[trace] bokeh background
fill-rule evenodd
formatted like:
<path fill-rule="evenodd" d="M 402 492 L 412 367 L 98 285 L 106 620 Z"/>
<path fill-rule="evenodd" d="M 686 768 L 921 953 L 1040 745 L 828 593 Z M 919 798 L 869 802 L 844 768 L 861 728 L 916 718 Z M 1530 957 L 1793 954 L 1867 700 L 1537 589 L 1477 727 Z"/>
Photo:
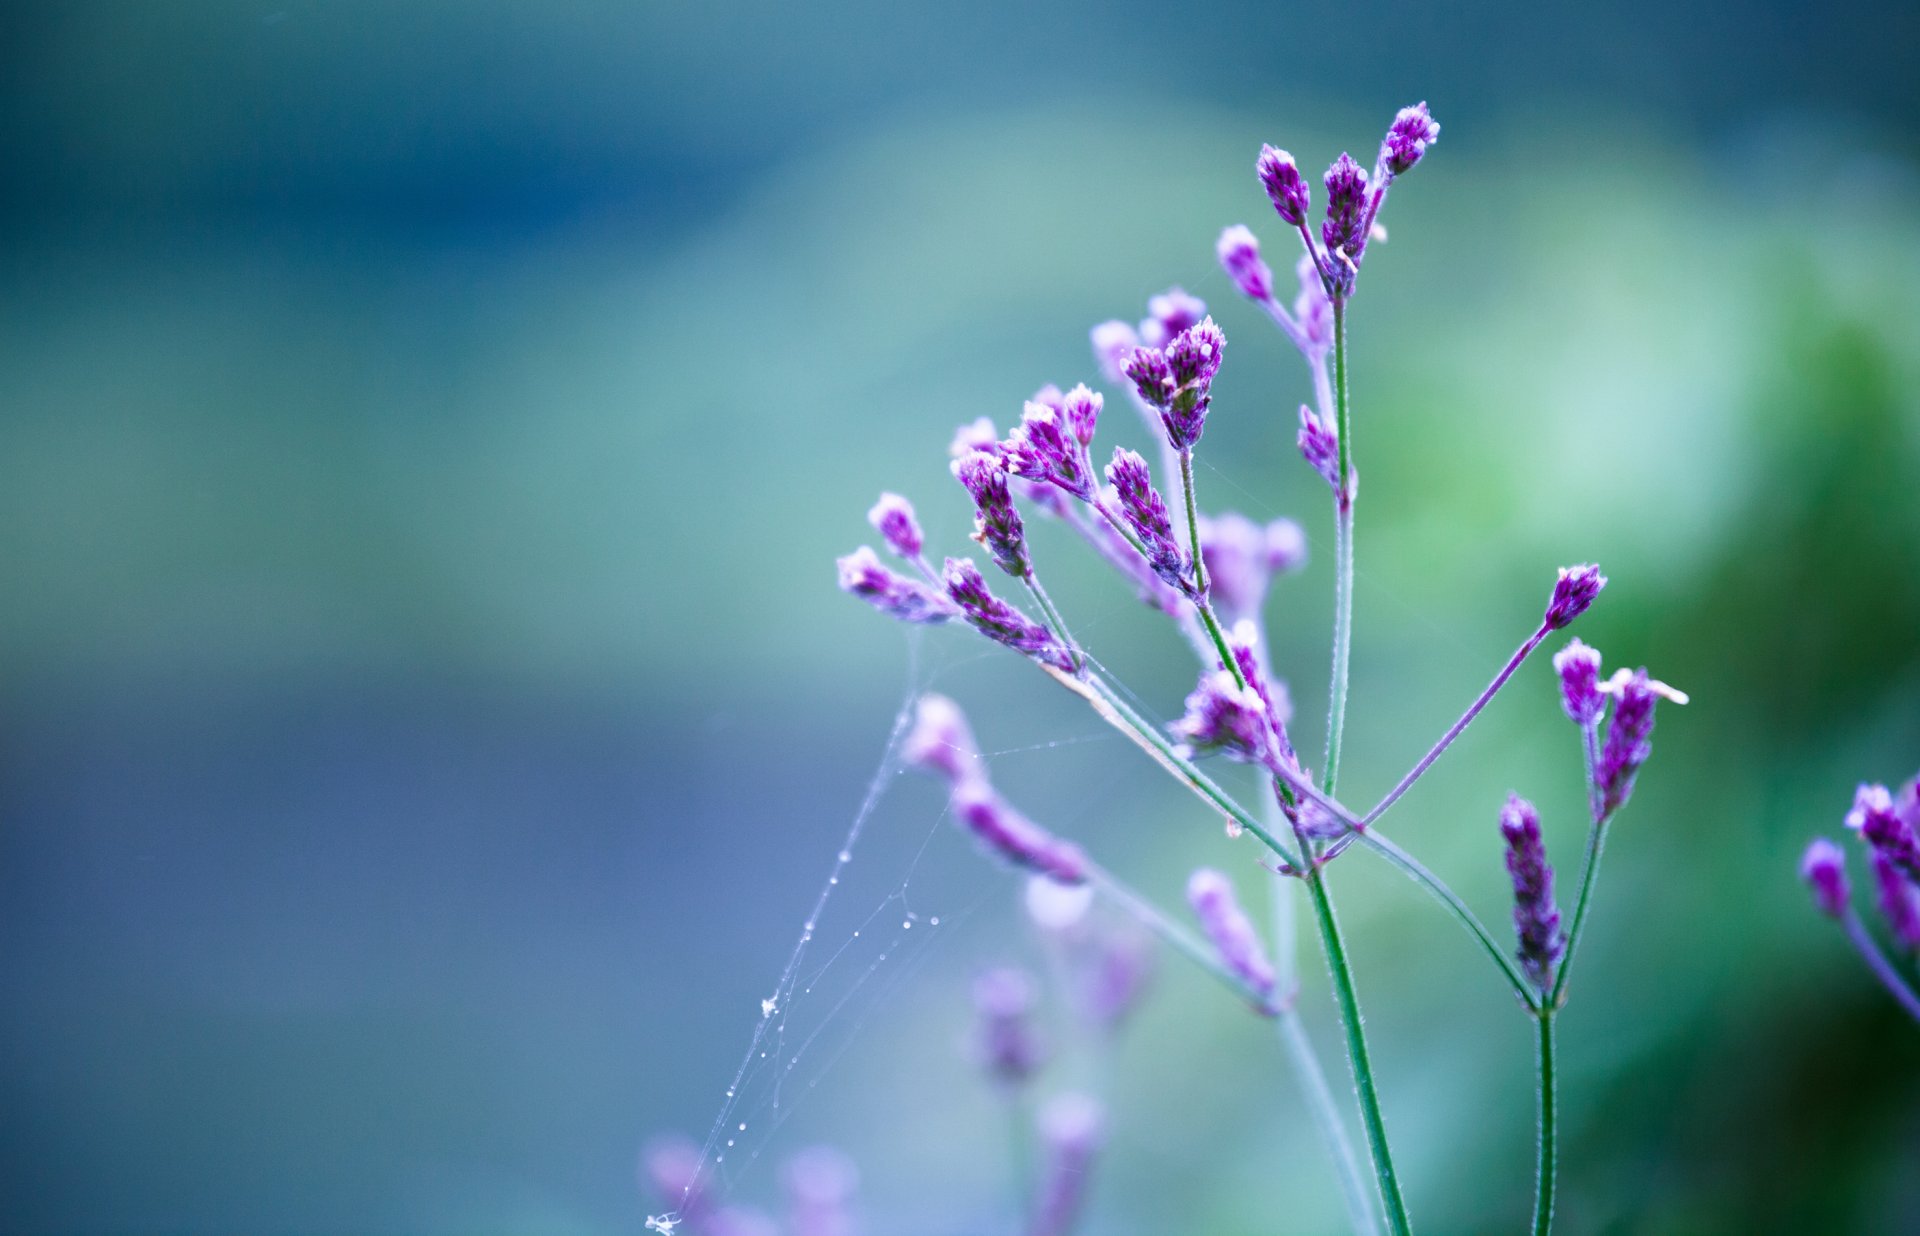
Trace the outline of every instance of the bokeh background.
<path fill-rule="evenodd" d="M 291 3 L 8 4 L 0 28 L 0 1227 L 13 1232 L 634 1232 L 659 1203 L 634 1181 L 640 1144 L 670 1129 L 702 1137 L 912 689 L 937 686 L 970 709 L 1003 790 L 1171 908 L 1193 864 L 1223 865 L 1259 897 L 1254 857 L 1051 684 L 957 630 L 917 641 L 833 590 L 831 558 L 870 538 L 861 516 L 881 487 L 916 498 L 938 548 L 961 546 L 967 515 L 942 455 L 953 425 L 984 413 L 1006 423 L 1035 386 L 1094 378 L 1085 330 L 1177 282 L 1211 302 L 1231 341 L 1201 478 L 1207 505 L 1298 517 L 1325 559 L 1325 492 L 1289 448 L 1302 370 L 1212 264 L 1218 228 L 1242 220 L 1287 252 L 1249 170 L 1264 139 L 1319 167 L 1344 147 L 1366 156 L 1396 106 L 1427 98 L 1446 132 L 1395 194 L 1354 315 L 1356 446 L 1364 475 L 1348 795 L 1382 791 L 1456 714 L 1534 621 L 1557 564 L 1595 558 L 1614 580 L 1580 634 L 1694 694 L 1660 716 L 1655 757 L 1618 829 L 1563 1031 L 1564 1232 L 1920 1231 L 1920 1038 L 1807 904 L 1792 867 L 1811 834 L 1836 831 L 1856 779 L 1902 780 L 1920 768 L 1920 218 L 1913 5 L 1635 1 L 1603 6 L 1067 3 Z M 856 1157 L 872 1234 L 1005 1231 L 1008 1126 L 963 1053 L 970 976 L 993 962 L 1046 963 L 1011 880 L 952 834 L 933 785 L 886 776 L 791 1029 L 822 1034 L 782 1098 L 752 1087 L 743 1148 L 718 1175 L 731 1201 L 776 1207 L 782 1159 L 821 1139 Z M 1173 963 L 1100 1075 L 1112 1123 L 1089 1233 L 1336 1231 L 1337 1194 L 1267 1027 Z M 1412 1212 L 1425 1231 L 1516 1230 L 1530 1206 L 1531 1032 L 1476 953 L 1413 889 L 1360 853 L 1336 871 Z M 1541 661 L 1391 817 L 1396 831 L 1497 924 L 1505 897 L 1494 815 L 1508 788 L 1534 796 L 1565 872 L 1581 844 L 1578 754 Z M 1079 634 L 1158 712 L 1176 710 L 1191 670 L 1179 642 L 1051 527 L 1038 549 Z M 1275 590 L 1276 652 L 1317 750 L 1330 600 L 1322 561 Z M 1338 1079 L 1331 1009 L 1310 952 L 1303 1001 Z M 1066 1035 L 1051 1087 L 1087 1079 Z M 1119 400 L 1106 433 L 1143 441 Z"/>

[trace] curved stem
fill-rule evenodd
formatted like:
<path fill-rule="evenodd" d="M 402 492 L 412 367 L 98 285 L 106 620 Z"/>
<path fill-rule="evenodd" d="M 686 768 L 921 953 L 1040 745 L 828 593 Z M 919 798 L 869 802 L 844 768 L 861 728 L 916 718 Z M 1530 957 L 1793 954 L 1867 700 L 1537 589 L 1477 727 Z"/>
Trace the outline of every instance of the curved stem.
<path fill-rule="evenodd" d="M 1557 1080 L 1554 1056 L 1553 1007 L 1538 1009 L 1539 1117 L 1536 1201 L 1533 1229 L 1535 1236 L 1547 1236 L 1552 1224 L 1557 1168 Z"/>
<path fill-rule="evenodd" d="M 1368 1053 L 1361 1013 L 1343 940 L 1321 867 L 1309 868 L 1304 878 L 1310 893 L 1346 1035 L 1348 1051 L 1376 1176 L 1389 1228 L 1397 1236 L 1410 1236 L 1411 1230 L 1391 1156 Z"/>
<path fill-rule="evenodd" d="M 1850 939 L 1874 974 L 1909 1014 L 1920 1022 L 1920 998 L 1901 976 L 1877 945 L 1853 912 L 1849 909 L 1844 915 L 1843 924 Z"/>
<path fill-rule="evenodd" d="M 1466 711 L 1383 799 L 1361 819 L 1361 828 L 1371 824 L 1404 795 L 1473 721 L 1528 657 L 1546 638 L 1550 629 L 1543 624 L 1516 651 Z"/>
<path fill-rule="evenodd" d="M 1539 999 L 1533 986 L 1528 983 L 1516 964 L 1494 939 L 1489 931 L 1459 896 L 1437 876 L 1411 855 L 1377 832 L 1361 833 L 1361 842 L 1377 852 L 1438 900 L 1473 937 L 1503 973 L 1519 999 L 1531 1010 L 1538 1009 Z"/>
<path fill-rule="evenodd" d="M 1564 1003 L 1566 986 L 1589 906 L 1604 846 L 1606 832 L 1610 817 L 1604 815 L 1590 830 L 1581 885 L 1566 942 L 1565 954 L 1560 964 L 1558 974 L 1544 1005 L 1556 1009 Z"/>
<path fill-rule="evenodd" d="M 1336 509 L 1335 536 L 1336 561 L 1335 610 L 1327 740 L 1322 785 L 1331 794 L 1336 784 L 1347 700 L 1352 622 L 1352 600 L 1354 569 L 1351 425 L 1347 370 L 1346 302 L 1343 296 L 1331 299 L 1334 324 L 1333 377 L 1337 419 L 1339 484 L 1335 496 Z"/>

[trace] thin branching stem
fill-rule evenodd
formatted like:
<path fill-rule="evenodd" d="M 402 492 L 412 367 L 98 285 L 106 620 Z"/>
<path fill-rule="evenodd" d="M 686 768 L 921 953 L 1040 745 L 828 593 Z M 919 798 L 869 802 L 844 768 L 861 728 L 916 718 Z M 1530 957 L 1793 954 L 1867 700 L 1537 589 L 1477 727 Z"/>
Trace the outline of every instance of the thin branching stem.
<path fill-rule="evenodd" d="M 1507 952 L 1495 941 L 1490 932 L 1466 904 L 1448 885 L 1411 855 L 1378 832 L 1371 830 L 1361 835 L 1361 843 L 1378 853 L 1436 899 L 1477 942 L 1506 978 L 1518 998 L 1531 1010 L 1538 1008 L 1538 996 Z"/>
<path fill-rule="evenodd" d="M 1171 948 L 1229 988 L 1261 1013 L 1270 1016 L 1276 1013 L 1275 1000 L 1252 987 L 1219 960 L 1218 953 L 1164 913 L 1158 907 L 1106 870 L 1089 861 L 1086 866 L 1089 880 L 1097 891 L 1123 908 Z"/>
<path fill-rule="evenodd" d="M 1352 624 L 1352 601 L 1354 570 L 1352 458 L 1347 355 L 1346 298 L 1337 295 L 1331 299 L 1334 324 L 1333 383 L 1337 418 L 1339 483 L 1335 495 L 1335 607 L 1328 723 L 1322 786 L 1331 795 L 1337 783 L 1338 767 L 1347 701 Z"/>
<path fill-rule="evenodd" d="M 1029 568 L 1022 577 L 1030 593 L 1041 609 L 1046 623 L 1066 650 L 1075 673 L 1083 673 L 1085 668 L 1085 658 L 1071 636 L 1062 617 L 1033 570 Z"/>
<path fill-rule="evenodd" d="M 1545 1004 L 1556 1009 L 1564 1003 L 1565 991 L 1586 918 L 1602 855 L 1611 813 L 1602 816 L 1590 829 L 1581 883 L 1566 941 L 1566 946 L 1555 981 Z"/>

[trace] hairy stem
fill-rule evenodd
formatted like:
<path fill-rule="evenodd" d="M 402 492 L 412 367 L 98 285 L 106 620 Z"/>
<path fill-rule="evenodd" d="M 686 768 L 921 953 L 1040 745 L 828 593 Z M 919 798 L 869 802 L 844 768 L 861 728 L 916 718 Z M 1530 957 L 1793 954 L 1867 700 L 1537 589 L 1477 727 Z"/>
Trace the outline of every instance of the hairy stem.
<path fill-rule="evenodd" d="M 1538 1008 L 1538 996 L 1507 952 L 1496 942 L 1489 931 L 1459 896 L 1437 876 L 1411 855 L 1377 832 L 1370 831 L 1361 835 L 1363 844 L 1374 850 L 1433 896 L 1475 939 L 1504 975 L 1518 998 L 1531 1010 Z"/>
<path fill-rule="evenodd" d="M 1193 472 L 1191 448 L 1182 448 L 1178 454 L 1179 470 L 1187 522 L 1189 549 L 1196 593 L 1198 598 L 1204 599 L 1209 591 L 1197 521 L 1197 505 Z"/>
<path fill-rule="evenodd" d="M 1517 650 L 1465 712 L 1384 798 L 1362 818 L 1361 828 L 1371 824 L 1403 796 L 1472 722 L 1531 654 L 1546 638 L 1550 629 L 1543 624 Z"/>
<path fill-rule="evenodd" d="M 1335 604 L 1328 729 L 1322 785 L 1329 794 L 1335 789 L 1347 701 L 1352 623 L 1352 601 L 1354 570 L 1352 461 L 1347 364 L 1346 306 L 1344 296 L 1331 299 L 1334 324 L 1333 378 L 1337 420 L 1339 485 L 1335 497 L 1335 553 L 1336 559 Z"/>
<path fill-rule="evenodd" d="M 1564 955 L 1550 994 L 1544 1003 L 1545 1007 L 1558 1009 L 1564 1002 L 1566 987 L 1588 910 L 1602 855 L 1610 816 L 1603 815 L 1590 829 L 1581 884 L 1567 938 Z"/>
<path fill-rule="evenodd" d="M 1045 622 L 1066 649 L 1075 673 L 1084 673 L 1085 661 L 1077 645 L 1072 638 L 1063 619 L 1033 570 L 1029 568 L 1023 579 L 1029 591 L 1042 611 Z"/>
<path fill-rule="evenodd" d="M 1856 915 L 1850 909 L 1844 914 L 1843 923 L 1848 936 L 1871 970 L 1909 1015 L 1920 1021 L 1920 996 L 1906 982 L 1873 940 Z"/>
<path fill-rule="evenodd" d="M 1378 1185 L 1389 1228 L 1397 1236 L 1409 1236 L 1411 1230 L 1392 1159 L 1368 1053 L 1360 1008 L 1343 940 L 1326 883 L 1324 870 L 1315 866 L 1305 874 L 1346 1035 L 1348 1051 Z"/>
<path fill-rule="evenodd" d="M 1538 1156 L 1535 1210 L 1533 1228 L 1535 1236 L 1547 1236 L 1552 1223 L 1557 1169 L 1557 1080 L 1554 1053 L 1554 1008 L 1548 1005 L 1537 1010 L 1539 1082 Z"/>

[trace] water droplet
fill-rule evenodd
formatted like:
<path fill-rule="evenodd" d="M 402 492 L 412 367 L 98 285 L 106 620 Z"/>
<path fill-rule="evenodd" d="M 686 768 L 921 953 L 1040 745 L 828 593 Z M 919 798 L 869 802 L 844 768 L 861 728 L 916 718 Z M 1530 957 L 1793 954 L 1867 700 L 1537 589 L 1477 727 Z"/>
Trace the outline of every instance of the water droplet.
<path fill-rule="evenodd" d="M 913 924 L 910 918 L 909 920 L 903 920 L 902 925 L 902 929 L 905 930 L 911 929 Z"/>
<path fill-rule="evenodd" d="M 937 916 L 933 916 L 930 920 L 930 925 L 935 926 L 940 925 L 940 918 Z"/>
<path fill-rule="evenodd" d="M 850 850 L 841 850 L 838 855 L 838 861 L 843 864 L 851 861 L 852 855 Z"/>
<path fill-rule="evenodd" d="M 728 1139 L 726 1144 L 729 1148 L 733 1147 L 735 1143 L 734 1139 Z M 1204 549 L 1204 543 L 1203 546 Z"/>
<path fill-rule="evenodd" d="M 737 1126 L 737 1130 L 743 1132 L 746 1130 L 747 1126 L 745 1122 L 740 1122 Z"/>

